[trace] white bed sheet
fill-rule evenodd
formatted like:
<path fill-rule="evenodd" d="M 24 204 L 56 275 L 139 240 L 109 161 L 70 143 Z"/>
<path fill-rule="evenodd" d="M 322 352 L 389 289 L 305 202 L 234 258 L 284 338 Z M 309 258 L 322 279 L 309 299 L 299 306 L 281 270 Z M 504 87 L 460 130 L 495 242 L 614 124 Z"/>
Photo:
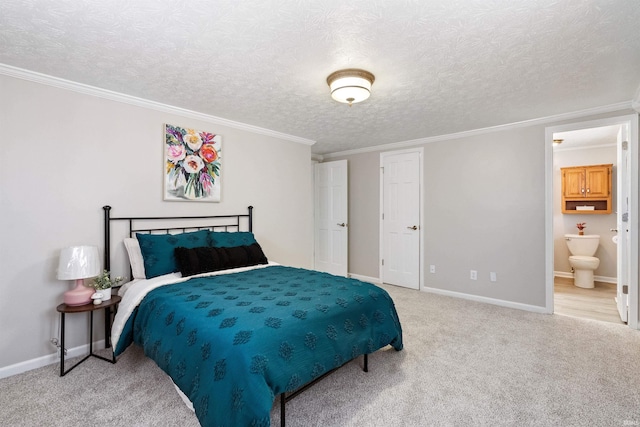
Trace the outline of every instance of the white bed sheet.
<path fill-rule="evenodd" d="M 122 285 L 117 289 L 118 293 L 117 294 L 122 297 L 123 297 L 127 290 L 136 283 L 140 281 L 141 280 L 146 280 L 144 279 L 134 279 L 128 282 L 127 282 Z"/>

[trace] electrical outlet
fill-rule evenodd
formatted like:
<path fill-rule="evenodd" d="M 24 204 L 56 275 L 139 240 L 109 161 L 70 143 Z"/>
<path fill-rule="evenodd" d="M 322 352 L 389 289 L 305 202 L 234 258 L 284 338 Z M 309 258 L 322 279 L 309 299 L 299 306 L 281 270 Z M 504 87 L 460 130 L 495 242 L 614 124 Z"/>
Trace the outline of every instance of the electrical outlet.
<path fill-rule="evenodd" d="M 490 280 L 491 282 L 495 282 L 497 281 L 497 277 L 496 272 L 490 272 Z"/>
<path fill-rule="evenodd" d="M 436 268 L 435 265 L 430 265 L 430 273 L 434 273 L 436 272 Z"/>
<path fill-rule="evenodd" d="M 60 349 L 60 344 L 57 338 L 56 339 L 55 337 L 50 339 L 50 343 L 56 347 L 58 349 Z M 65 347 L 64 352 L 65 357 L 67 354 L 67 350 Z"/>
<path fill-rule="evenodd" d="M 477 271 L 475 270 L 471 270 L 470 273 L 470 279 L 473 280 L 477 280 Z"/>

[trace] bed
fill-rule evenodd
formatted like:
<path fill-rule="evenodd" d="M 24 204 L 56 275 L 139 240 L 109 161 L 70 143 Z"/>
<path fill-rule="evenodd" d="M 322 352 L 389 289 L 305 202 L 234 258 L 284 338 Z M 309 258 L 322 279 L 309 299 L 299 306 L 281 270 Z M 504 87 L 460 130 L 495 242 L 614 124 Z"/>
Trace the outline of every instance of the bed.
<path fill-rule="evenodd" d="M 271 409 L 277 395 L 281 401 L 281 426 L 285 426 L 285 402 L 310 385 L 357 357 L 364 356 L 364 369 L 367 370 L 367 355 L 389 345 L 399 351 L 403 347 L 401 326 L 393 301 L 386 291 L 370 283 L 316 271 L 279 265 L 268 260 L 253 234 L 252 207 L 247 214 L 203 217 L 111 217 L 109 207 L 105 205 L 105 267 L 110 269 L 112 248 L 121 246 L 112 237 L 112 224 L 121 221 L 128 225 L 128 236 L 124 239 L 133 278 L 120 292 L 123 298 L 113 323 L 111 338 L 115 356 L 121 355 L 133 342 L 142 347 L 146 355 L 171 377 L 176 386 L 191 402 L 202 426 L 269 426 Z M 189 224 L 176 227 L 146 225 L 157 222 L 185 221 Z M 195 225 L 193 221 L 206 222 Z"/>

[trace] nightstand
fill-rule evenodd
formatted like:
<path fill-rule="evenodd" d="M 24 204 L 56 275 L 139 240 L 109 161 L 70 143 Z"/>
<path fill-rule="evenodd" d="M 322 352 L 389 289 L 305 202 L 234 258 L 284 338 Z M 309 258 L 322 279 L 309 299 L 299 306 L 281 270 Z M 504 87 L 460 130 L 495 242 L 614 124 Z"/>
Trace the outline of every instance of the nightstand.
<path fill-rule="evenodd" d="M 93 353 L 93 315 L 94 311 L 104 309 L 105 311 L 105 343 L 107 348 L 111 346 L 110 339 L 112 318 L 111 313 L 111 309 L 116 309 L 121 300 L 121 296 L 113 295 L 110 299 L 97 305 L 91 303 L 79 306 L 70 306 L 64 303 L 57 306 L 57 311 L 61 313 L 61 337 L 60 356 L 61 360 L 60 365 L 60 376 L 63 376 L 90 357 L 92 356 L 112 363 L 116 363 L 115 355 L 112 349 L 112 359 L 106 358 L 97 354 Z M 90 312 L 90 327 L 89 350 L 89 354 L 65 371 L 64 367 L 65 357 L 64 353 L 65 345 L 65 314 L 82 313 L 84 312 Z"/>

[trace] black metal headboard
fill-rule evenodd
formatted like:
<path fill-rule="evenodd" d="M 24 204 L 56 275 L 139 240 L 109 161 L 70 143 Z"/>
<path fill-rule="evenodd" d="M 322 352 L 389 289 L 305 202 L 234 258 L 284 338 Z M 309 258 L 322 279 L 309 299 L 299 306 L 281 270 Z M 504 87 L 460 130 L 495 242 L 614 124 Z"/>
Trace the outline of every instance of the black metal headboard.
<path fill-rule="evenodd" d="M 112 222 L 119 221 L 124 221 L 128 223 L 128 237 L 133 237 L 134 233 L 157 233 L 162 232 L 169 233 L 179 231 L 185 232 L 191 230 L 197 230 L 208 229 L 213 231 L 217 230 L 230 231 L 252 231 L 253 214 L 252 216 L 253 205 L 248 207 L 248 213 L 244 214 L 199 216 L 177 216 L 155 217 L 110 217 L 111 206 L 103 206 L 104 214 L 104 267 L 107 271 L 111 271 L 111 228 Z M 180 225 L 169 226 L 166 224 L 176 224 L 182 222 Z M 165 224 L 159 227 L 152 224 Z"/>

